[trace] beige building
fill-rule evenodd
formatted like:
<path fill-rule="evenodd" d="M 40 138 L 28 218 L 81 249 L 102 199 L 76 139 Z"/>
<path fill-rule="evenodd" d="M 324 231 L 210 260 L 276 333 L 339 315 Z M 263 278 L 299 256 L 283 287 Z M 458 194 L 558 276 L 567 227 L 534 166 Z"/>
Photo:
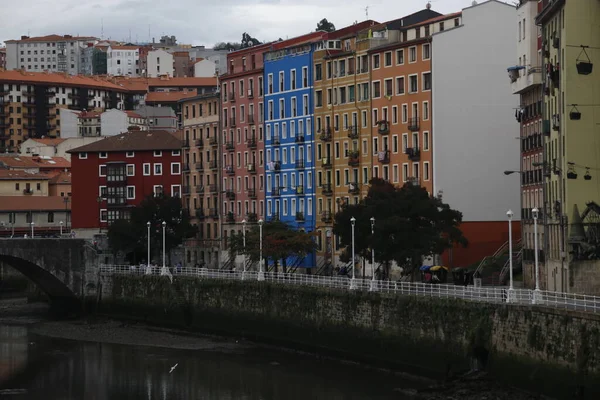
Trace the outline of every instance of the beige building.
<path fill-rule="evenodd" d="M 219 118 L 219 94 L 208 94 L 180 100 L 182 114 L 184 135 L 183 160 L 183 195 L 184 207 L 189 210 L 192 224 L 198 227 L 198 236 L 186 243 L 186 263 L 193 265 L 216 265 L 222 246 L 221 240 L 222 236 L 221 217 L 219 210 L 222 194 L 222 188 L 221 184 L 223 173 L 228 175 L 229 171 L 223 171 L 219 161 L 221 155 L 220 151 Z"/>
<path fill-rule="evenodd" d="M 33 228 L 34 237 L 43 236 L 52 236 L 59 235 L 61 232 L 66 233 L 70 231 L 70 219 L 71 201 L 65 202 L 62 197 L 25 196 L 21 194 L 16 196 L 10 196 L 2 197 L 0 203 L 0 237 L 9 237 L 13 236 L 17 237 L 30 236 Z"/>
<path fill-rule="evenodd" d="M 23 170 L 16 170 L 0 169 L 0 196 L 49 196 L 49 176 L 45 174 L 28 172 Z M 4 202 L 3 198 L 0 202 Z"/>
<path fill-rule="evenodd" d="M 69 150 L 98 141 L 103 139 L 103 137 L 78 137 L 74 138 L 33 138 L 25 140 L 20 147 L 20 155 L 23 156 L 60 157 L 70 161 L 72 155 L 67 151 Z"/>

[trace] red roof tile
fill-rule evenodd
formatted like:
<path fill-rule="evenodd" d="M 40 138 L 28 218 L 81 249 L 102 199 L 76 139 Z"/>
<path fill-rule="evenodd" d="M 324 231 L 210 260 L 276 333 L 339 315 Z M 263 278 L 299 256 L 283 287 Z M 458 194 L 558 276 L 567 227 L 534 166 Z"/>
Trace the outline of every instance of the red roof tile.
<path fill-rule="evenodd" d="M 0 156 L 0 167 L 2 165 L 11 169 L 26 169 L 37 168 L 40 166 L 35 162 L 34 162 L 31 156 L 23 156 L 17 155 L 19 156 Z"/>
<path fill-rule="evenodd" d="M 62 211 L 71 209 L 71 201 L 65 203 L 63 197 L 57 196 L 2 196 L 2 209 L 4 212 L 21 211 Z"/>
<path fill-rule="evenodd" d="M 50 178 L 47 175 L 38 173 L 29 173 L 25 171 L 21 170 L 16 170 L 0 169 L 0 180 L 46 180 Z"/>
<path fill-rule="evenodd" d="M 34 84 L 46 84 L 52 86 L 63 86 L 86 87 L 95 89 L 114 90 L 122 92 L 127 90 L 123 87 L 103 79 L 79 75 L 70 75 L 62 73 L 38 72 L 27 72 L 20 70 L 0 71 L 0 84 L 5 83 Z"/>
<path fill-rule="evenodd" d="M 49 183 L 54 185 L 57 184 L 70 184 L 71 182 L 71 173 L 69 172 L 63 172 L 65 171 L 58 173 L 51 177 Z"/>
<path fill-rule="evenodd" d="M 161 92 L 151 92 L 147 94 L 146 99 L 146 103 L 158 103 L 177 102 L 183 99 L 189 98 L 197 96 L 197 91 L 195 90 L 193 91 L 183 91 Z"/>

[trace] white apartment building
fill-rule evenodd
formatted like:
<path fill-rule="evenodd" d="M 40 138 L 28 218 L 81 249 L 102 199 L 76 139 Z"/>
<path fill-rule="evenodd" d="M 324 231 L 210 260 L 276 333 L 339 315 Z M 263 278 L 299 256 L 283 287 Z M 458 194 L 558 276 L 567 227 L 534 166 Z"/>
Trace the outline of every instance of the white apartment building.
<path fill-rule="evenodd" d="M 87 47 L 89 43 L 93 44 L 97 42 L 97 38 L 91 37 L 82 37 L 67 35 L 62 36 L 58 35 L 47 35 L 49 36 L 35 37 L 22 36 L 20 40 L 10 40 L 6 41 L 6 70 L 12 70 L 23 69 L 28 71 L 37 72 L 47 71 L 54 72 L 66 72 L 72 75 L 83 73 L 83 50 Z"/>
<path fill-rule="evenodd" d="M 61 138 L 70 138 L 112 136 L 120 134 L 127 131 L 131 127 L 136 127 L 142 130 L 147 130 L 149 124 L 146 118 L 138 113 L 133 111 L 124 111 L 117 109 L 110 109 L 104 112 L 98 111 L 87 111 L 81 112 L 64 109 L 60 109 L 61 121 Z"/>
<path fill-rule="evenodd" d="M 193 69 L 194 73 L 193 77 L 214 77 L 217 72 L 216 64 L 212 61 L 204 59 L 194 63 Z"/>
<path fill-rule="evenodd" d="M 147 59 L 147 76 L 155 78 L 166 74 L 172 77 L 174 76 L 174 70 L 173 65 L 174 59 L 173 55 L 164 50 L 158 49 L 160 50 L 153 50 L 148 52 Z"/>
<path fill-rule="evenodd" d="M 139 47 L 135 46 L 109 46 L 107 52 L 107 75 L 126 76 L 140 76 L 139 63 Z"/>

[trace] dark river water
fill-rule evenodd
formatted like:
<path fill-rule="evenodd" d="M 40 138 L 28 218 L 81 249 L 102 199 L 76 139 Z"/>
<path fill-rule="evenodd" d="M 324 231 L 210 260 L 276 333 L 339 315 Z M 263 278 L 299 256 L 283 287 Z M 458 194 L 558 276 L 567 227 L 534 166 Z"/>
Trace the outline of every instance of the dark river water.
<path fill-rule="evenodd" d="M 250 346 L 242 349 L 213 351 L 201 350 L 178 350 L 168 348 L 86 342 L 50 338 L 33 334 L 28 325 L 7 325 L 0 320 L 0 398 L 20 400 L 109 400 L 132 399 L 163 400 L 169 399 L 246 400 L 268 400 L 273 399 L 296 400 L 404 399 L 397 389 L 414 387 L 418 385 L 391 374 L 333 361 L 320 360 L 315 357 Z M 169 372 L 176 363 L 176 368 Z"/>

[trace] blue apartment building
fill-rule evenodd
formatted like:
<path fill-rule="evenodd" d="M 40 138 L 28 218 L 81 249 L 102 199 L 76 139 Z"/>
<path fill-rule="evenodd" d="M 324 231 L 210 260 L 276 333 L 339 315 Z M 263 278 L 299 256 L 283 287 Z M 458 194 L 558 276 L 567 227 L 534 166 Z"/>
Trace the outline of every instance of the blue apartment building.
<path fill-rule="evenodd" d="M 296 229 L 302 229 L 308 232 L 314 231 L 316 226 L 315 183 L 315 162 L 313 153 L 315 148 L 313 89 L 313 59 L 314 41 L 308 41 L 304 43 L 264 53 L 264 95 L 265 99 L 264 112 L 265 129 L 266 221 L 279 220 Z M 316 255 L 312 254 L 302 259 L 286 259 L 288 267 L 314 267 L 316 263 Z"/>

